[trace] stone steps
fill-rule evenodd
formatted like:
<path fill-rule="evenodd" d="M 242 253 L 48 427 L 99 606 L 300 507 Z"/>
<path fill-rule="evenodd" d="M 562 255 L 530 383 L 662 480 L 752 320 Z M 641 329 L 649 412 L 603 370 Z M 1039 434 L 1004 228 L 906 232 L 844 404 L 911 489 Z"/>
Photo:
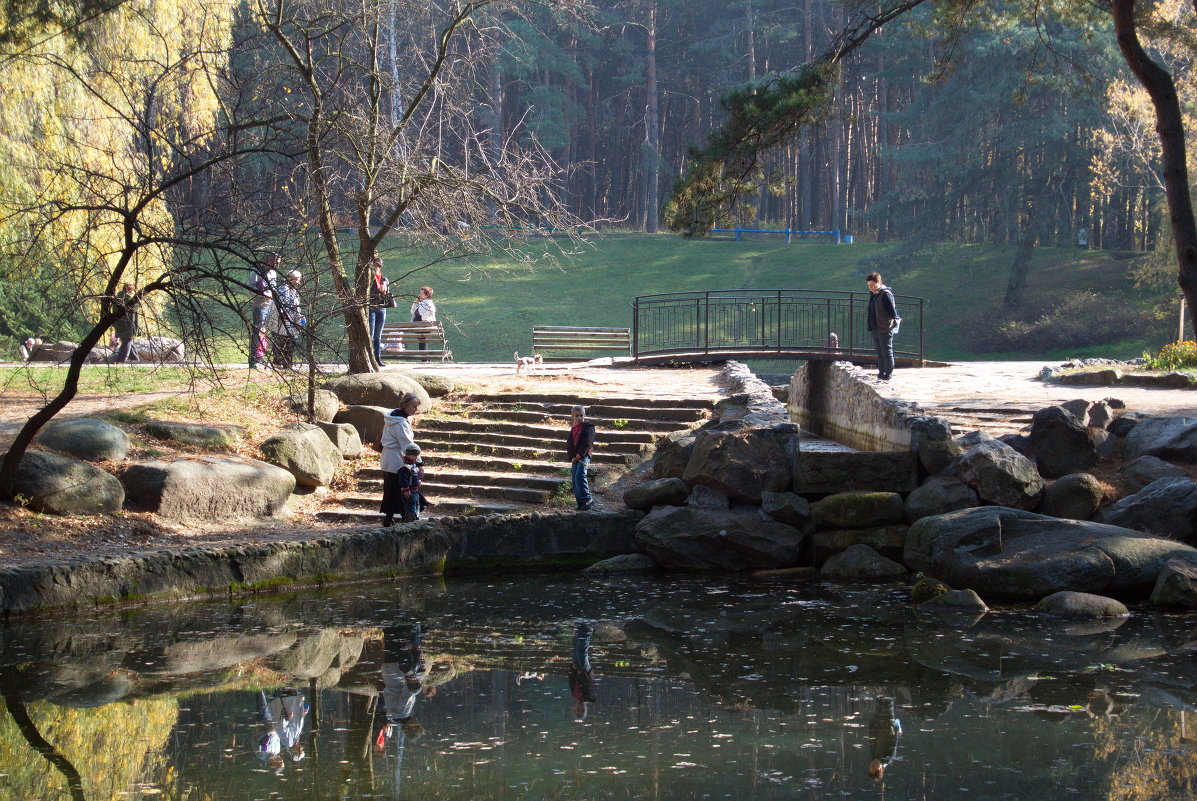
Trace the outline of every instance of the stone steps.
<path fill-rule="evenodd" d="M 565 430 L 562 426 L 533 425 L 522 423 L 510 423 L 449 417 L 420 419 L 421 430 L 475 436 L 489 435 L 539 438 L 560 444 L 563 440 Z M 603 429 L 603 442 L 638 443 L 654 443 L 661 435 L 657 431 L 616 430 Z"/>
<path fill-rule="evenodd" d="M 517 461 L 524 460 L 544 461 L 564 454 L 564 445 L 550 447 L 546 445 L 532 446 L 498 445 L 482 443 L 420 438 L 417 431 L 417 440 L 428 452 L 427 459 L 459 455 L 487 455 L 500 456 Z M 635 450 L 624 450 L 619 444 L 608 448 L 601 443 L 596 446 L 592 460 L 592 464 L 626 464 L 629 458 L 638 455 L 645 446 L 635 446 Z"/>

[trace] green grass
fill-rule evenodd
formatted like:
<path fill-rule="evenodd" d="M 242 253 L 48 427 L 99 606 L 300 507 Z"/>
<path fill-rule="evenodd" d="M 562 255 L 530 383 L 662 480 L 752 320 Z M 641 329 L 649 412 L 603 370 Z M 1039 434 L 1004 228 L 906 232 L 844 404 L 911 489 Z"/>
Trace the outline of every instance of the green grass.
<path fill-rule="evenodd" d="M 1159 345 L 1146 337 L 1064 352 L 976 354 L 963 347 L 968 331 L 981 321 L 998 316 L 1013 255 L 1012 246 L 938 245 L 929 257 L 894 274 L 886 268 L 889 245 L 859 243 L 852 245 L 766 241 L 685 240 L 671 235 L 609 233 L 585 243 L 582 252 L 554 266 L 546 262 L 528 265 L 512 259 L 497 259 L 484 264 L 442 264 L 414 273 L 396 289 L 408 294 L 421 285 L 432 285 L 456 361 L 510 361 L 512 352 L 531 353 L 531 328 L 539 325 L 631 326 L 631 303 L 637 295 L 714 289 L 811 289 L 865 292 L 864 275 L 877 268 L 899 294 L 926 298 L 925 342 L 930 359 L 1015 359 L 1099 355 L 1129 359 Z M 1030 275 L 1026 302 L 1035 307 L 1051 305 L 1081 287 L 1100 291 L 1114 302 L 1148 306 L 1168 296 L 1168 290 L 1151 293 L 1135 289 L 1130 272 L 1134 262 L 1119 254 L 1061 248 L 1038 248 Z M 417 257 L 384 252 L 387 274 L 397 276 L 419 263 Z M 532 242 L 524 245 L 524 255 L 532 256 L 545 245 Z M 391 313 L 391 320 L 407 318 L 402 306 Z"/>

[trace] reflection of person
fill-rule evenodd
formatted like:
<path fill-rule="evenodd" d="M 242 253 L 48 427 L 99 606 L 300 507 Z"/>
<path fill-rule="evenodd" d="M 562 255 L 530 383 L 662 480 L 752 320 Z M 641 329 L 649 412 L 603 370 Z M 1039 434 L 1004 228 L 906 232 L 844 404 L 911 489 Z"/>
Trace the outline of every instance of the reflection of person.
<path fill-rule="evenodd" d="M 419 410 L 420 398 L 413 393 L 406 393 L 401 399 L 400 406 L 384 416 L 384 426 L 381 439 L 382 451 L 379 464 L 383 475 L 383 494 L 379 511 L 384 515 L 383 527 L 393 525 L 394 515 L 404 515 L 403 490 L 398 473 L 404 462 L 404 456 L 410 446 L 415 445 L 414 434 L 410 419 Z"/>
<path fill-rule="evenodd" d="M 284 748 L 294 761 L 301 761 L 305 755 L 304 747 L 300 741 L 310 707 L 302 694 L 293 689 L 286 688 L 270 694 L 260 690 L 257 701 L 259 718 L 265 729 L 256 742 L 256 754 L 268 767 L 280 773 L 284 765 L 283 756 Z"/>
<path fill-rule="evenodd" d="M 593 499 L 590 492 L 587 473 L 596 436 L 594 424 L 586 420 L 586 410 L 584 406 L 576 405 L 571 410 L 572 425 L 567 437 L 567 455 L 571 462 L 571 482 L 578 510 L 587 511 L 593 507 Z"/>
<path fill-rule="evenodd" d="M 572 710 L 576 721 L 581 722 L 585 720 L 591 703 L 596 701 L 594 672 L 590 663 L 589 652 L 592 630 L 588 624 L 582 623 L 575 628 L 572 646 L 571 664 L 569 674 L 569 686 L 573 702 Z"/>
<path fill-rule="evenodd" d="M 896 716 L 894 700 L 890 698 L 879 702 L 878 707 L 868 724 L 868 733 L 872 759 L 868 768 L 868 775 L 877 781 L 882 781 L 886 769 L 897 757 L 898 741 L 902 733 L 901 723 Z"/>
<path fill-rule="evenodd" d="M 411 305 L 411 322 L 435 322 L 437 313 L 436 306 L 432 299 L 435 291 L 430 287 L 426 286 L 420 288 L 417 300 Z M 426 340 L 421 336 L 418 346 L 418 350 L 426 350 Z"/>
<path fill-rule="evenodd" d="M 275 333 L 272 339 L 275 366 L 284 369 L 290 369 L 293 363 L 296 341 L 301 329 L 308 322 L 301 309 L 298 287 L 303 275 L 297 270 L 293 270 L 287 275 L 287 280 L 277 287 L 277 316 L 275 320 Z"/>
<path fill-rule="evenodd" d="M 254 268 L 251 274 L 250 287 L 254 294 L 251 302 L 252 308 L 251 333 L 251 357 L 248 364 L 251 369 L 263 365 L 265 357 L 258 355 L 258 346 L 259 333 L 266 329 L 274 298 L 274 288 L 277 282 L 277 269 L 281 262 L 281 257 L 276 253 L 270 253 L 263 264 Z"/>
<path fill-rule="evenodd" d="M 389 626 L 383 628 L 382 696 L 387 722 L 375 740 L 375 747 L 382 747 L 387 740 L 401 731 L 406 737 L 415 738 L 421 735 L 423 730 L 414 714 L 415 703 L 421 694 L 427 699 L 436 695 L 436 687 L 423 686 L 428 674 L 428 665 L 421 650 L 422 629 L 418 623 L 409 628 Z"/>
<path fill-rule="evenodd" d="M 883 284 L 881 274 L 874 272 L 865 277 L 870 293 L 868 304 L 867 328 L 873 339 L 878 359 L 878 378 L 883 381 L 887 381 L 891 378 L 894 368 L 893 339 L 898 330 L 900 319 L 891 289 Z"/>
<path fill-rule="evenodd" d="M 369 308 L 369 322 L 370 334 L 376 359 L 381 362 L 381 340 L 384 326 L 386 322 L 387 308 L 393 305 L 389 281 L 383 275 L 383 263 L 381 257 L 375 256 L 372 262 L 372 270 L 368 304 Z"/>
<path fill-rule="evenodd" d="M 111 361 L 117 363 L 123 363 L 130 360 L 137 361 L 138 357 L 133 348 L 133 341 L 138 332 L 138 324 L 136 306 L 136 289 L 133 283 L 124 283 L 121 292 L 114 297 L 114 310 L 123 314 L 113 325 L 113 330 L 119 341 L 119 348 Z"/>

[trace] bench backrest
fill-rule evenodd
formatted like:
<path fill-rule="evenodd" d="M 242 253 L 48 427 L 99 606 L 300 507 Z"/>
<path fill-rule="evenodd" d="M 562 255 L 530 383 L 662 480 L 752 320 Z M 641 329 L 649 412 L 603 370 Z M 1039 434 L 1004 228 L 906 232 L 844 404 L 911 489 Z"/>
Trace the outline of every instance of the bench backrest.
<path fill-rule="evenodd" d="M 452 361 L 452 352 L 448 347 L 442 323 L 438 321 L 416 322 L 385 323 L 381 335 L 382 359 L 402 361 Z M 422 344 L 424 349 L 419 349 Z"/>
<path fill-rule="evenodd" d="M 628 355 L 630 351 L 630 328 L 618 328 L 562 326 L 534 326 L 533 331 L 533 354 L 542 356 L 544 361 L 577 361 L 595 358 L 605 352 L 609 355 Z"/>

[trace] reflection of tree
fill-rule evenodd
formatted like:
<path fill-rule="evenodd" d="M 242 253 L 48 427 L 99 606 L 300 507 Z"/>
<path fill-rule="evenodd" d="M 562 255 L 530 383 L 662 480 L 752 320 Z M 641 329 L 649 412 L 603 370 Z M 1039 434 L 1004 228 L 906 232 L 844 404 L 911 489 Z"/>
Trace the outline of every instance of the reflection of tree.
<path fill-rule="evenodd" d="M 81 778 L 75 766 L 42 736 L 36 725 L 30 717 L 24 703 L 7 693 L 3 697 L 6 708 L 25 740 L 52 765 L 62 774 L 66 781 L 72 798 L 76 801 L 85 801 Z"/>
<path fill-rule="evenodd" d="M 1100 718 L 1094 722 L 1094 757 L 1117 763 L 1117 769 L 1110 771 L 1110 785 L 1102 797 L 1110 801 L 1146 801 L 1150 799 L 1197 798 L 1197 760 L 1193 759 L 1185 727 L 1196 722 L 1186 720 L 1186 711 L 1157 710 L 1153 713 L 1147 713 L 1131 727 L 1115 718 Z"/>

